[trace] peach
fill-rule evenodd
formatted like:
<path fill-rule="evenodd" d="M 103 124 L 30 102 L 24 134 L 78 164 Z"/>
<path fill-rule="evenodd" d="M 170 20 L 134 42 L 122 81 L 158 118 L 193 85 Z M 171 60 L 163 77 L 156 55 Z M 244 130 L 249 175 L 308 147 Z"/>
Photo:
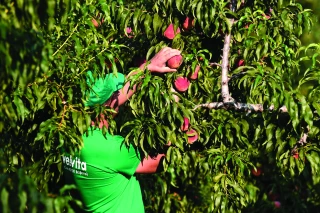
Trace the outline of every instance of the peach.
<path fill-rule="evenodd" d="M 132 32 L 132 29 L 129 27 L 126 28 L 126 33 L 129 34 Z"/>
<path fill-rule="evenodd" d="M 194 25 L 194 19 L 190 18 L 191 17 L 186 17 L 186 18 L 183 24 L 183 28 L 186 30 L 187 30 L 191 29 Z"/>
<path fill-rule="evenodd" d="M 281 202 L 279 201 L 275 201 L 273 202 L 274 204 L 275 209 L 276 208 L 280 208 L 281 206 Z"/>
<path fill-rule="evenodd" d="M 92 19 L 91 21 L 93 25 L 97 28 L 99 27 L 99 24 L 97 20 L 96 19 Z"/>
<path fill-rule="evenodd" d="M 186 132 L 186 133 L 188 137 L 188 142 L 189 144 L 193 144 L 194 142 L 198 140 L 198 133 L 195 131 L 197 130 L 191 129 L 190 130 Z"/>
<path fill-rule="evenodd" d="M 183 60 L 181 55 L 177 55 L 172 57 L 167 61 L 168 68 L 169 67 L 173 69 L 176 69 L 177 68 L 182 64 Z"/>
<path fill-rule="evenodd" d="M 242 59 L 241 58 L 238 62 L 238 67 L 244 66 L 245 65 L 245 61 Z"/>
<path fill-rule="evenodd" d="M 200 69 L 200 65 L 197 65 L 193 73 L 190 73 L 188 77 L 190 78 L 188 79 L 195 80 L 198 78 L 198 73 Z"/>
<path fill-rule="evenodd" d="M 172 95 L 175 101 L 175 102 L 179 102 L 180 98 L 176 95 L 174 94 Z M 170 91 L 176 93 L 177 91 L 172 87 L 171 86 Z"/>
<path fill-rule="evenodd" d="M 180 128 L 182 132 L 183 130 L 183 132 L 187 131 L 190 125 L 189 119 L 186 117 L 184 117 L 184 121 Z"/>
<path fill-rule="evenodd" d="M 125 31 L 126 31 L 126 35 L 124 36 L 127 36 L 129 38 L 133 38 L 134 36 L 133 37 L 134 34 L 132 30 L 132 28 L 128 27 L 127 27 Z"/>
<path fill-rule="evenodd" d="M 175 36 L 176 34 L 180 33 L 180 28 L 178 27 L 175 33 L 174 28 L 174 27 L 172 23 L 167 27 L 167 28 L 164 33 L 164 36 L 169 39 L 172 40 Z"/>
<path fill-rule="evenodd" d="M 257 167 L 255 171 L 255 169 L 252 169 L 251 171 L 253 175 L 258 177 L 259 176 L 260 176 L 262 172 L 261 168 Z"/>
<path fill-rule="evenodd" d="M 190 84 L 190 82 L 187 78 L 183 77 L 179 77 L 174 81 L 175 89 L 176 87 L 177 91 L 182 92 L 188 91 L 187 90 Z"/>
<path fill-rule="evenodd" d="M 267 20 L 271 18 L 271 16 L 269 15 L 263 14 L 263 15 Z"/>

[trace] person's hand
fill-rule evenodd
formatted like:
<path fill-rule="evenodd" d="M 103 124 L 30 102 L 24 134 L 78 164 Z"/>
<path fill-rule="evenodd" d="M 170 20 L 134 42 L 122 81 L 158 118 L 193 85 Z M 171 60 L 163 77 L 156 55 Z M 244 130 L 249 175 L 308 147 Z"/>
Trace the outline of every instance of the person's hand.
<path fill-rule="evenodd" d="M 163 73 L 170 72 L 174 72 L 178 70 L 170 68 L 167 65 L 166 67 L 166 62 L 172 57 L 178 55 L 182 54 L 181 53 L 179 50 L 170 48 L 171 47 L 165 47 L 159 51 L 150 61 L 150 63 L 147 68 L 152 72 Z M 146 65 L 144 64 L 139 67 L 142 68 Z"/>

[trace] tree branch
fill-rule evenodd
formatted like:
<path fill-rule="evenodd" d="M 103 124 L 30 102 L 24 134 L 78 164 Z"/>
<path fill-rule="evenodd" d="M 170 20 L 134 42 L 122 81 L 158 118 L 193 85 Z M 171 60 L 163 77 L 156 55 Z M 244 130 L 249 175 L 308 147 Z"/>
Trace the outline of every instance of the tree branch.
<path fill-rule="evenodd" d="M 225 36 L 224 41 L 223 54 L 222 58 L 222 62 L 221 67 L 222 67 L 221 80 L 221 93 L 223 100 L 224 103 L 233 102 L 234 102 L 234 100 L 231 96 L 229 91 L 228 82 L 228 77 L 229 57 L 230 48 L 231 36 L 231 32 L 232 26 L 234 23 L 234 19 L 229 19 L 231 27 L 230 28 L 230 34 L 227 33 Z M 234 13 L 236 9 L 236 2 L 233 0 L 231 0 L 230 3 L 230 8 Z"/>
<path fill-rule="evenodd" d="M 274 105 L 272 105 L 266 109 L 264 109 L 262 104 L 257 104 L 239 103 L 235 102 L 231 103 L 217 102 L 212 102 L 210 103 L 200 104 L 195 106 L 194 110 L 198 109 L 199 108 L 218 109 L 224 109 L 229 110 L 227 109 L 232 109 L 236 111 L 255 112 L 262 112 L 267 110 L 268 111 L 274 111 Z M 282 106 L 279 110 L 280 112 L 285 113 L 287 112 L 287 108 L 284 106 Z"/>
<path fill-rule="evenodd" d="M 234 102 L 234 100 L 231 96 L 229 92 L 228 81 L 228 73 L 229 57 L 230 43 L 231 39 L 231 35 L 230 34 L 226 34 L 225 36 L 223 52 L 222 61 L 221 68 L 222 66 L 221 81 L 221 92 L 223 100 L 224 103 L 229 102 Z"/>
<path fill-rule="evenodd" d="M 61 49 L 68 41 L 77 29 L 78 25 L 78 23 L 74 28 L 70 35 L 68 37 L 62 45 L 54 52 L 52 56 L 55 56 Z"/>

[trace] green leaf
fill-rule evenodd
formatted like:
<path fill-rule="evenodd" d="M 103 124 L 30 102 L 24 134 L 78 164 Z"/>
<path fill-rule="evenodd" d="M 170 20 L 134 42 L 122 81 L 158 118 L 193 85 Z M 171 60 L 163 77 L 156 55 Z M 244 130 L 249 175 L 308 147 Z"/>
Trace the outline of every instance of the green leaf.
<path fill-rule="evenodd" d="M 153 30 L 154 34 L 157 34 L 161 28 L 163 23 L 162 18 L 156 13 L 155 15 L 154 13 L 153 22 Z"/>

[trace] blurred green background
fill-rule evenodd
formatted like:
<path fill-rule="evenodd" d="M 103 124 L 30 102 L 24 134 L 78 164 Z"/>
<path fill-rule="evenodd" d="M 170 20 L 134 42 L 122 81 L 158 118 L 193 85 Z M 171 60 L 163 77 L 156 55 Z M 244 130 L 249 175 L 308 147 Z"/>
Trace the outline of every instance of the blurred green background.
<path fill-rule="evenodd" d="M 320 15 L 320 0 L 296 0 L 304 6 L 304 8 L 308 8 L 312 9 L 315 16 L 314 18 L 315 20 L 313 28 L 311 32 L 306 32 L 302 38 L 301 39 L 303 44 L 306 45 L 312 43 L 320 43 L 320 25 L 319 21 Z"/>

